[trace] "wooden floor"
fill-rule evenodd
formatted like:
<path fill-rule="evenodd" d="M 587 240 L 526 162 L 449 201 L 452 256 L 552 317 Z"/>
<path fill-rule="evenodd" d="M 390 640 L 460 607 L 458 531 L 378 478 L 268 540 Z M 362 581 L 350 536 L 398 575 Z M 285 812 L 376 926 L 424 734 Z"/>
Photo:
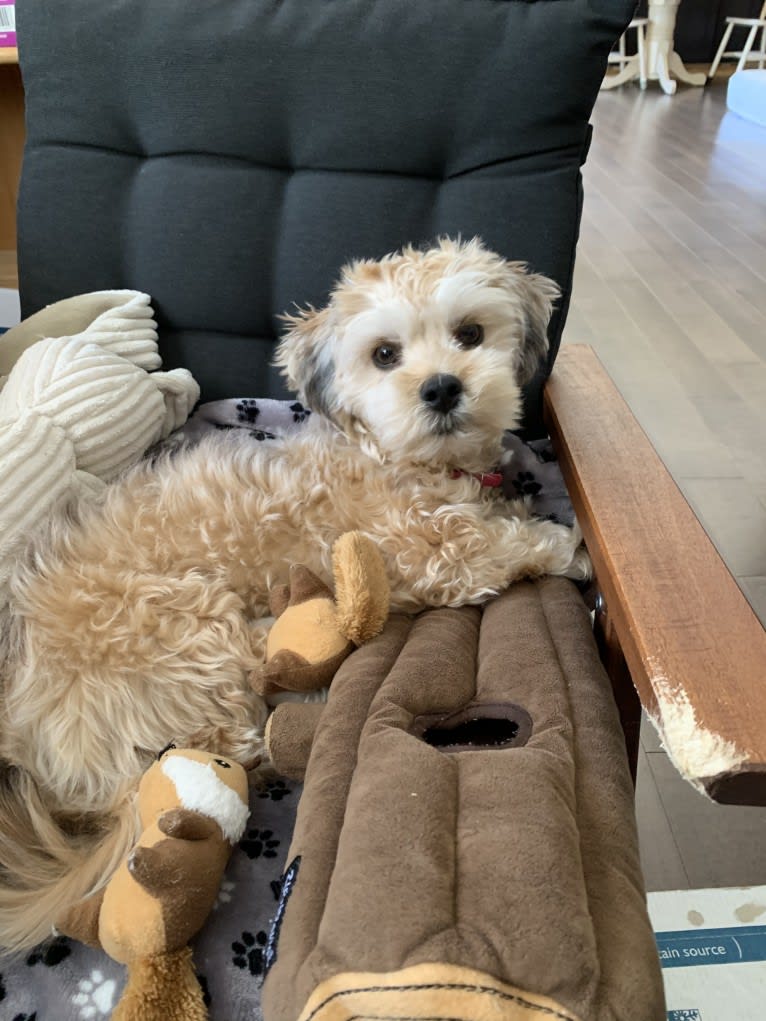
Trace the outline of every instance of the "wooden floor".
<path fill-rule="evenodd" d="M 680 87 L 675 97 L 665 97 L 654 84 L 643 94 L 635 85 L 600 94 L 594 114 L 594 138 L 585 174 L 585 203 L 572 303 L 563 343 L 586 342 L 594 347 L 762 620 L 766 623 L 766 131 L 726 112 L 724 78 L 703 89 Z M 766 883 L 766 810 L 712 805 L 679 778 L 649 726 L 644 726 L 636 801 L 643 862 L 649 890 Z"/>

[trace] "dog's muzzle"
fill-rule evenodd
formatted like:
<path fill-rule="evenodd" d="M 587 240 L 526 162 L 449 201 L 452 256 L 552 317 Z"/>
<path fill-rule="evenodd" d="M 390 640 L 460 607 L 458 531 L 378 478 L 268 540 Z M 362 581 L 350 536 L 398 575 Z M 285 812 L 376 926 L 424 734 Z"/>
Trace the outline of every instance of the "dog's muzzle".
<path fill-rule="evenodd" d="M 456 376 L 448 374 L 437 374 L 428 378 L 421 386 L 419 392 L 421 399 L 431 410 L 446 415 L 454 409 L 460 401 L 463 391 L 463 386 L 460 380 Z"/>

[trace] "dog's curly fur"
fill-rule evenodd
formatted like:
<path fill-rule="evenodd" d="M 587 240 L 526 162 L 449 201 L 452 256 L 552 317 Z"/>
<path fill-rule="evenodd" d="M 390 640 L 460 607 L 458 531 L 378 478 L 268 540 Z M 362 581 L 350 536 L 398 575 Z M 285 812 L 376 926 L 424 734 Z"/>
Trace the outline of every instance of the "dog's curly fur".
<path fill-rule="evenodd" d="M 267 708 L 247 681 L 260 656 L 268 591 L 296 560 L 331 580 L 331 545 L 342 532 L 357 529 L 376 541 L 387 564 L 395 610 L 482 602 L 519 577 L 549 573 L 585 578 L 589 568 L 576 531 L 530 517 L 523 502 L 509 504 L 471 475 L 498 464 L 503 430 L 519 421 L 522 385 L 543 357 L 556 285 L 484 249 L 479 242 L 443 241 L 427 251 L 408 249 L 377 262 L 356 262 L 345 269 L 326 309 L 293 315 L 276 357 L 291 386 L 317 411 L 298 437 L 264 446 L 228 433 L 134 469 L 109 488 L 101 502 L 63 511 L 39 537 L 15 576 L 10 652 L 5 666 L 0 753 L 8 766 L 0 792 L 0 942 L 7 947 L 27 947 L 46 935 L 56 914 L 103 880 L 133 836 L 131 791 L 155 754 L 170 740 L 215 751 L 246 764 L 260 755 Z M 424 383 L 446 376 L 459 382 L 459 391 L 437 408 L 424 395 Z"/>

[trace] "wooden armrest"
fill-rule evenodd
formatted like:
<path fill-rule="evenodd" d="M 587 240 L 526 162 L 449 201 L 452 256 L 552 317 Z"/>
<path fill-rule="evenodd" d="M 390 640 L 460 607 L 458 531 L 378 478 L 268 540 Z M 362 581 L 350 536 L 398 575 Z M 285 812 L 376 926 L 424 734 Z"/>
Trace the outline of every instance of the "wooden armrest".
<path fill-rule="evenodd" d="M 686 501 L 590 346 L 575 345 L 561 349 L 545 394 L 546 422 L 594 565 L 599 586 L 640 699 L 658 729 L 666 749 L 683 776 L 719 802 L 766 805 L 766 632 Z"/>

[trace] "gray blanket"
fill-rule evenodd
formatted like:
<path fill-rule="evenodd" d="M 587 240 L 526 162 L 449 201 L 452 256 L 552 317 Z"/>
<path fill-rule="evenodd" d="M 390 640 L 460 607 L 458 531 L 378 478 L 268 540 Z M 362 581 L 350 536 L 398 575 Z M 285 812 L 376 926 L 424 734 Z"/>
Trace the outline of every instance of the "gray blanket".
<path fill-rule="evenodd" d="M 502 490 L 506 498 L 524 498 L 535 515 L 571 525 L 575 516 L 549 439 L 527 442 L 508 430 L 503 441 L 505 452 L 500 465 L 487 468 L 497 468 L 502 478 Z M 184 426 L 170 437 L 164 446 L 195 442 L 211 431 L 227 429 L 244 430 L 255 442 L 266 442 L 289 437 L 302 428 L 312 412 L 299 402 L 256 398 L 234 398 L 201 405 Z"/>

